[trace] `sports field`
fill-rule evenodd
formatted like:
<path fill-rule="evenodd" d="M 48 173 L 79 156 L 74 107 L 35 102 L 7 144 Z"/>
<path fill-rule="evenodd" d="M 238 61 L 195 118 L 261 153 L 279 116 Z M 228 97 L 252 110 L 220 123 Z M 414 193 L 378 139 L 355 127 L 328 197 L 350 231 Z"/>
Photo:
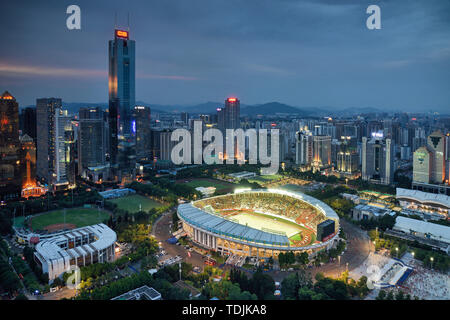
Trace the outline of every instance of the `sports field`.
<path fill-rule="evenodd" d="M 283 178 L 283 176 L 278 174 L 274 174 L 276 175 L 263 175 L 252 177 L 247 180 L 250 182 L 265 183 L 274 181 L 279 180 Z"/>
<path fill-rule="evenodd" d="M 125 210 L 131 213 L 138 212 L 142 209 L 142 211 L 148 211 L 153 208 L 157 208 L 162 206 L 162 204 L 156 201 L 144 196 L 135 194 L 136 195 L 132 195 L 115 199 L 107 200 L 113 203 L 116 203 L 119 209 Z"/>
<path fill-rule="evenodd" d="M 223 210 L 217 212 L 234 222 L 267 232 L 284 233 L 289 239 L 291 246 L 301 247 L 310 245 L 315 242 L 316 238 L 314 232 L 298 224 L 280 217 L 275 217 L 271 215 L 244 210 Z"/>
<path fill-rule="evenodd" d="M 66 209 L 65 222 L 67 224 L 75 225 L 75 227 L 81 227 L 94 224 L 101 223 L 105 220 L 109 219 L 109 212 L 92 208 L 69 208 L 71 209 Z M 64 209 L 61 209 L 37 215 L 32 218 L 32 223 L 31 225 L 33 230 L 43 230 L 47 227 L 53 225 L 60 224 L 64 224 Z"/>
<path fill-rule="evenodd" d="M 260 230 L 267 229 L 273 230 L 279 232 L 284 232 L 288 238 L 292 237 L 302 231 L 302 227 L 294 223 L 284 219 L 258 213 L 250 212 L 242 212 L 232 216 L 232 219 L 235 219 L 240 224 L 249 226 Z"/>
<path fill-rule="evenodd" d="M 231 183 L 226 182 L 213 179 L 197 179 L 193 180 L 181 180 L 176 182 L 179 183 L 185 183 L 190 186 L 195 188 L 200 187 L 215 187 L 217 191 L 220 191 L 230 189 L 230 192 L 235 186 L 235 185 Z"/>

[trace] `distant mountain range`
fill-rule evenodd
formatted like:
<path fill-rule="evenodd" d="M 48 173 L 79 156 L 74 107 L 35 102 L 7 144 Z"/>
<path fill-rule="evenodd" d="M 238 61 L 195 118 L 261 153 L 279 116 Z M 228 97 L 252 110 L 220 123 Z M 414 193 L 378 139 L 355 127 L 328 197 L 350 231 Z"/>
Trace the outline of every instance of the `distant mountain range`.
<path fill-rule="evenodd" d="M 260 115 L 264 116 L 282 114 L 289 114 L 303 116 L 303 117 L 312 116 L 316 117 L 321 116 L 332 116 L 336 114 L 343 115 L 352 115 L 356 113 L 378 113 L 384 111 L 374 108 L 365 107 L 363 108 L 351 108 L 339 109 L 331 107 L 297 107 L 277 102 L 263 103 L 265 104 L 249 105 L 241 104 L 241 115 L 246 116 L 253 116 Z M 187 112 L 193 114 L 207 114 L 216 112 L 216 109 L 224 106 L 224 103 L 216 102 L 209 102 L 193 105 L 167 105 L 151 104 L 141 101 L 137 101 L 136 104 L 139 105 L 150 106 L 153 113 L 172 113 Z M 104 102 L 96 103 L 68 102 L 63 102 L 63 106 L 71 113 L 77 113 L 81 107 L 100 107 L 105 110 L 108 108 L 108 103 Z M 34 105 L 28 105 L 20 108 L 30 107 L 34 107 Z"/>

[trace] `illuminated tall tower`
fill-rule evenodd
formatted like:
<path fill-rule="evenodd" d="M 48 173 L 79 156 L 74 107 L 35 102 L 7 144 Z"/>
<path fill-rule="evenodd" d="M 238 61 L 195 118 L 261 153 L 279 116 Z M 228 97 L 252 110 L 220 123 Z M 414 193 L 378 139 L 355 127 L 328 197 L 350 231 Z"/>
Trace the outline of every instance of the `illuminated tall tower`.
<path fill-rule="evenodd" d="M 21 187 L 20 160 L 20 156 L 19 152 L 20 147 L 19 134 L 19 109 L 18 104 L 13 96 L 9 92 L 5 91 L 0 97 L 0 200 L 3 201 L 20 197 Z"/>
<path fill-rule="evenodd" d="M 231 97 L 225 100 L 225 107 L 223 111 L 224 113 L 224 123 L 225 129 L 237 129 L 241 127 L 240 122 L 240 100 L 234 97 Z"/>
<path fill-rule="evenodd" d="M 136 124 L 133 118 L 133 109 L 135 105 L 135 41 L 129 39 L 129 31 L 115 29 L 114 40 L 109 40 L 109 76 L 108 80 L 109 88 L 109 116 L 110 138 L 110 161 L 112 174 L 115 180 L 124 183 L 134 178 L 135 174 L 135 165 L 136 159 L 135 142 Z"/>

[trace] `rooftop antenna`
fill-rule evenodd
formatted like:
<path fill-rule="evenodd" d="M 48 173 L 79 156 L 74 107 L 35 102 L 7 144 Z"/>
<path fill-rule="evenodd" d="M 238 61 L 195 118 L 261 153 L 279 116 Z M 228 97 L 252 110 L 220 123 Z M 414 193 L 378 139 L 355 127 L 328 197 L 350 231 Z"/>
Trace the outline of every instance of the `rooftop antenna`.
<path fill-rule="evenodd" d="M 115 13 L 114 27 L 116 30 L 117 26 L 117 10 Z"/>
<path fill-rule="evenodd" d="M 130 14 L 128 11 L 127 22 L 128 27 L 127 27 L 129 32 L 130 28 Z"/>

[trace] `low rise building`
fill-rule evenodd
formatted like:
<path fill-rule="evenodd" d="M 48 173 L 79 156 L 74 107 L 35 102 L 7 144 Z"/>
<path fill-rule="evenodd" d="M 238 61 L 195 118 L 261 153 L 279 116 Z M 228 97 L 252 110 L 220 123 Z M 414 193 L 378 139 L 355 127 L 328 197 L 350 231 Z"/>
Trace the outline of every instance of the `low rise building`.
<path fill-rule="evenodd" d="M 111 299 L 112 300 L 162 300 L 162 297 L 160 293 L 153 288 L 146 285 L 143 286 L 135 289 L 116 297 Z"/>
<path fill-rule="evenodd" d="M 50 283 L 65 272 L 70 270 L 71 266 L 85 266 L 94 263 L 112 262 L 115 258 L 115 244 L 117 237 L 114 231 L 104 224 L 97 224 L 71 230 L 40 242 L 36 244 L 36 251 L 34 255 L 35 261 L 42 269 L 43 273 L 48 273 Z"/>
<path fill-rule="evenodd" d="M 360 204 L 353 208 L 352 215 L 354 220 L 364 220 L 377 219 L 382 217 L 387 214 L 391 216 L 393 216 L 397 213 L 391 210 L 386 208 L 386 207 L 374 204 Z"/>
<path fill-rule="evenodd" d="M 252 172 L 244 171 L 240 172 L 234 173 L 229 174 L 229 176 L 237 180 L 246 179 L 251 178 L 256 176 L 256 173 Z"/>
<path fill-rule="evenodd" d="M 450 227 L 434 223 L 408 218 L 401 216 L 397 216 L 395 226 L 394 224 L 393 230 L 402 232 L 411 235 L 418 237 L 444 242 L 450 245 Z"/>
<path fill-rule="evenodd" d="M 411 211 L 416 211 L 420 215 L 426 214 L 431 216 L 435 216 L 444 219 L 448 218 L 450 211 L 450 196 L 443 194 L 438 194 L 420 191 L 401 188 L 396 188 L 396 197 L 400 204 L 402 208 Z"/>

